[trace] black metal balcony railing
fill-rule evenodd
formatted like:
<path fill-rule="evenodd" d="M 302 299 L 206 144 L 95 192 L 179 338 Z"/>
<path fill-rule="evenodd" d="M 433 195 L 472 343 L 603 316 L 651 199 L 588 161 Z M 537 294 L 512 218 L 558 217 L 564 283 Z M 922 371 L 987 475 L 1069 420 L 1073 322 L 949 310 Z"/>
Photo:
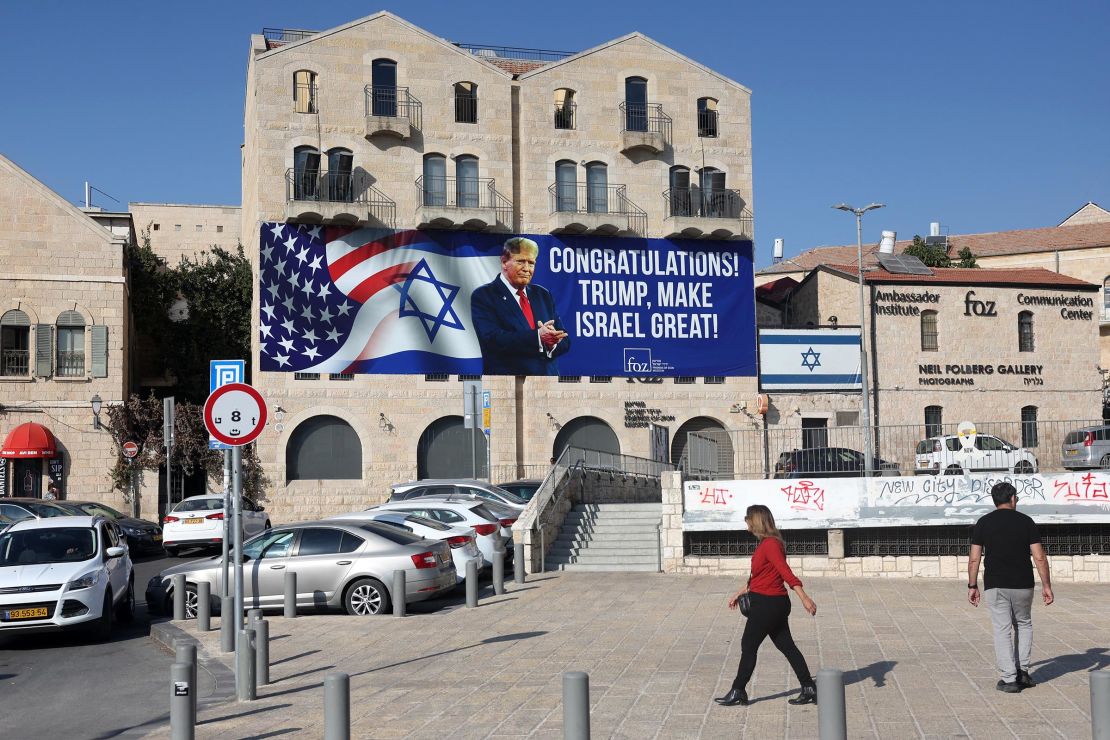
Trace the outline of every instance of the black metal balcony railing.
<path fill-rule="evenodd" d="M 512 203 L 496 189 L 494 178 L 442 177 L 428 177 L 420 176 L 415 182 L 419 203 L 425 207 L 491 209 L 496 212 L 497 221 L 504 224 L 510 224 L 512 215 Z"/>
<path fill-rule="evenodd" d="M 556 182 L 548 186 L 552 213 L 610 214 L 622 217 L 627 217 L 630 231 L 640 234 L 646 233 L 647 213 L 628 198 L 626 185 L 567 183 Z"/>
<path fill-rule="evenodd" d="M 285 44 L 303 40 L 316 34 L 316 31 L 297 29 L 263 28 L 263 36 L 269 49 Z"/>
<path fill-rule="evenodd" d="M 576 128 L 576 103 L 554 103 L 554 128 L 559 129 L 572 130 Z"/>
<path fill-rule="evenodd" d="M 714 110 L 703 110 L 698 112 L 698 136 L 703 137 L 714 138 L 719 136 L 718 119 L 718 111 Z"/>
<path fill-rule="evenodd" d="M 475 94 L 455 94 L 455 121 L 461 123 L 478 123 L 478 96 Z"/>
<path fill-rule="evenodd" d="M 375 116 L 406 119 L 417 129 L 421 128 L 422 110 L 422 102 L 410 93 L 408 87 L 392 87 L 365 85 L 365 108 L 367 116 Z"/>
<path fill-rule="evenodd" d="M 672 188 L 663 192 L 666 218 L 685 217 L 736 219 L 746 222 L 744 228 L 749 234 L 753 216 L 747 208 L 739 190 L 719 189 L 704 189 L 694 186 L 683 188 Z"/>
<path fill-rule="evenodd" d="M 81 377 L 85 375 L 85 360 L 83 351 L 58 351 L 56 362 L 56 375 L 60 377 Z"/>
<path fill-rule="evenodd" d="M 310 201 L 330 203 L 352 203 L 366 208 L 370 217 L 392 227 L 396 224 L 396 203 L 383 192 L 371 184 L 369 176 L 364 172 L 333 172 L 311 169 L 299 170 L 291 168 L 286 171 L 287 201 Z"/>
<path fill-rule="evenodd" d="M 488 58 L 513 59 L 527 61 L 558 61 L 574 54 L 573 52 L 546 50 L 479 44 L 472 44 L 454 41 L 454 45 L 477 56 Z"/>
<path fill-rule="evenodd" d="M 28 350 L 5 349 L 0 352 L 0 376 L 25 376 L 29 374 L 29 360 L 30 354 Z"/>
<path fill-rule="evenodd" d="M 621 120 L 621 132 L 646 132 L 662 134 L 665 139 L 670 139 L 671 125 L 672 119 L 664 113 L 660 104 L 640 103 L 631 103 L 626 101 L 619 104 Z"/>

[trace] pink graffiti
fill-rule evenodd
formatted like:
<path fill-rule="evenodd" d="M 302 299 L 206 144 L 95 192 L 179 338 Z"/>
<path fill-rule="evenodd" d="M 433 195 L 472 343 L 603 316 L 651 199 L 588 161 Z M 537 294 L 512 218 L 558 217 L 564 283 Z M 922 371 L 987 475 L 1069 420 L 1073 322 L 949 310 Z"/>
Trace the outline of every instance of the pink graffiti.
<path fill-rule="evenodd" d="M 731 498 L 732 494 L 728 493 L 727 489 L 719 488 L 707 488 L 702 491 L 701 496 L 701 503 L 708 505 L 716 505 L 723 506 L 727 504 L 727 499 Z"/>
<path fill-rule="evenodd" d="M 1110 500 L 1110 491 L 1105 480 L 1095 481 L 1093 474 L 1085 474 L 1077 481 L 1072 481 L 1067 479 L 1054 481 L 1054 497 L 1062 496 L 1066 500 L 1075 500 L 1079 501 L 1092 500 Z"/>
<path fill-rule="evenodd" d="M 824 489 L 807 480 L 800 480 L 794 485 L 788 485 L 781 489 L 786 496 L 791 509 L 799 511 L 824 511 L 825 493 Z"/>

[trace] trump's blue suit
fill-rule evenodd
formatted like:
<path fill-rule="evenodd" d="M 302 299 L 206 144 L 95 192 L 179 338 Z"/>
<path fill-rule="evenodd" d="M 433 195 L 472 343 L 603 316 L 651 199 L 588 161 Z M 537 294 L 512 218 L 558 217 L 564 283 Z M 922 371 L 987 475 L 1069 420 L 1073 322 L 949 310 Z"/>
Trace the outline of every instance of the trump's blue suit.
<path fill-rule="evenodd" d="M 492 281 L 474 290 L 471 296 L 471 314 L 482 352 L 484 374 L 497 375 L 559 375 L 557 358 L 570 350 L 570 337 L 563 338 L 548 357 L 540 348 L 536 326 L 529 326 L 515 296 L 499 276 Z M 540 324 L 554 319 L 556 329 L 563 330 L 551 293 L 540 285 L 530 284 L 525 289 L 535 321 Z"/>

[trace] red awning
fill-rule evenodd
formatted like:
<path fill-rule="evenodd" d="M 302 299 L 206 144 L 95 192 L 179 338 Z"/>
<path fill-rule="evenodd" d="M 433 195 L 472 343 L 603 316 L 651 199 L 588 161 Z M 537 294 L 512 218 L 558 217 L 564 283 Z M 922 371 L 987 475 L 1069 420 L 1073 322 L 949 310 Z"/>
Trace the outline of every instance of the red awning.
<path fill-rule="evenodd" d="M 49 429 L 37 423 L 27 422 L 15 428 L 8 434 L 0 451 L 0 458 L 51 458 L 56 456 L 56 448 L 54 436 Z"/>

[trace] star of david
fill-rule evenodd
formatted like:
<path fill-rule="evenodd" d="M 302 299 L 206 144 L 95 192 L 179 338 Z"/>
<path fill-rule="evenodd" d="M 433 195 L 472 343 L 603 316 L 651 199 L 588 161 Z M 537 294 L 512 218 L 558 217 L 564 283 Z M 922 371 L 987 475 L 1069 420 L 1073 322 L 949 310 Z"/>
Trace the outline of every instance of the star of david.
<path fill-rule="evenodd" d="M 811 346 L 806 352 L 802 353 L 802 366 L 807 368 L 812 372 L 816 367 L 820 367 L 821 365 L 819 358 L 821 353 L 815 352 Z"/>
<path fill-rule="evenodd" d="M 453 301 L 460 291 L 460 287 L 437 280 L 426 261 L 422 258 L 410 273 L 403 284 L 394 286 L 400 293 L 399 317 L 415 317 L 421 320 L 429 339 L 434 342 L 438 330 L 443 327 L 458 329 L 465 329 L 452 306 Z M 442 300 L 442 304 L 437 313 L 423 312 L 409 292 L 417 280 L 432 286 Z"/>

